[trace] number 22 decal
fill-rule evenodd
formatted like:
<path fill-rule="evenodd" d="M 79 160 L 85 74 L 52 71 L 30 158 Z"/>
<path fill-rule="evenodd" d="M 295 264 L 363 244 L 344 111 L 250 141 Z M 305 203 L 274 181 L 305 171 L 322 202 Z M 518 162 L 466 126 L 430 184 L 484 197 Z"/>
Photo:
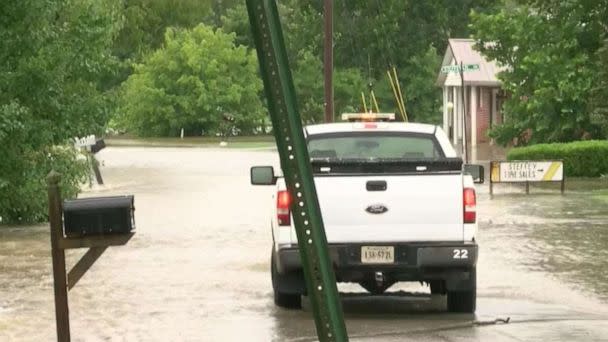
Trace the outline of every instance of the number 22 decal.
<path fill-rule="evenodd" d="M 453 259 L 468 259 L 468 250 L 464 249 L 454 249 L 453 252 Z"/>

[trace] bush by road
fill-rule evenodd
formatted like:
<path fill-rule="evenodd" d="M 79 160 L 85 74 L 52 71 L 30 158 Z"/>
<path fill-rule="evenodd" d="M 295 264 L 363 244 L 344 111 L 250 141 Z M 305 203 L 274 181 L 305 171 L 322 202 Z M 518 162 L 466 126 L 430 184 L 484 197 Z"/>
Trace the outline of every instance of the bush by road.
<path fill-rule="evenodd" d="M 541 144 L 511 149 L 507 156 L 507 160 L 563 160 L 565 175 L 569 177 L 598 177 L 602 175 L 608 175 L 608 140 L 593 140 L 589 141 L 580 141 L 568 143 Z"/>

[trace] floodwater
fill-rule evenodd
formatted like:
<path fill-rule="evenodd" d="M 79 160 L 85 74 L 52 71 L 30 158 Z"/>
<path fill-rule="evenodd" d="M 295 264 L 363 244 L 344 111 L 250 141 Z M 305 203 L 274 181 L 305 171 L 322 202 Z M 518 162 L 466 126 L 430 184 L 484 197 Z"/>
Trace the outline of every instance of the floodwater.
<path fill-rule="evenodd" d="M 69 294 L 72 340 L 82 341 L 314 341 L 316 334 L 309 309 L 290 311 L 274 307 L 269 274 L 271 187 L 251 187 L 248 179 L 250 166 L 276 164 L 276 155 L 273 151 L 181 148 L 108 148 L 99 154 L 106 186 L 86 191 L 83 196 L 135 194 L 137 234 L 125 247 L 110 247 Z M 428 290 L 416 283 L 395 287 L 392 296 L 376 297 L 366 295 L 356 285 L 340 285 L 349 335 L 353 341 L 472 341 L 608 341 L 608 194 L 590 186 L 576 192 L 576 184 L 571 184 L 563 197 L 558 190 L 533 189 L 531 195 L 523 195 L 521 189 L 500 187 L 492 200 L 485 185 L 479 189 L 480 257 L 478 268 L 478 309 L 476 315 L 445 314 L 445 298 L 427 296 Z M 48 227 L 0 227 L 0 341 L 47 341 L 56 339 Z M 68 265 L 73 265 L 84 250 L 68 251 Z M 510 318 L 509 324 L 490 324 L 496 320 Z"/>

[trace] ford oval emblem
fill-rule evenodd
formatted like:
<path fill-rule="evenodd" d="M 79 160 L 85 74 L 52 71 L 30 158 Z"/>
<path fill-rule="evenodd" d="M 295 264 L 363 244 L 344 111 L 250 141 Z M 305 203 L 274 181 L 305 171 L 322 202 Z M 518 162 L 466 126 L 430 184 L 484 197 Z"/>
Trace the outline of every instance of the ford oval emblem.
<path fill-rule="evenodd" d="M 368 213 L 373 214 L 382 214 L 388 211 L 388 208 L 385 206 L 381 204 L 374 204 L 369 206 L 365 209 Z"/>

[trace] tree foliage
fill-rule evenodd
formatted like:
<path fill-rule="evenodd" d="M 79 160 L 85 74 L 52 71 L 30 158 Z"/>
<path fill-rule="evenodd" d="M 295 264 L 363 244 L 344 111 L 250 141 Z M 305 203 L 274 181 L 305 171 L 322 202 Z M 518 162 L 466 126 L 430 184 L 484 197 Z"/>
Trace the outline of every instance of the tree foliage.
<path fill-rule="evenodd" d="M 601 76 L 606 68 L 601 59 L 603 40 L 607 38 L 606 7 L 602 2 L 573 0 L 569 1 L 539 1 L 528 0 L 519 2 L 514 8 L 503 9 L 493 14 L 473 14 L 473 28 L 478 41 L 477 48 L 490 58 L 507 67 L 499 76 L 510 96 L 503 107 L 507 118 L 503 125 L 496 128 L 492 133 L 503 145 L 514 140 L 520 143 L 559 142 L 597 137 L 601 134 L 597 116 L 602 117 L 601 106 L 605 108 L 606 98 L 599 95 L 606 86 L 606 78 Z M 599 103 L 592 101 L 594 92 Z"/>
<path fill-rule="evenodd" d="M 182 127 L 190 135 L 219 132 L 223 134 L 235 127 L 248 134 L 267 121 L 246 9 L 242 0 L 28 0 L 0 2 L 0 179 L 0 216 L 12 221 L 38 220 L 44 217 L 44 176 L 52 167 L 63 171 L 66 194 L 73 197 L 87 174 L 83 161 L 66 145 L 71 137 L 103 132 L 110 118 L 138 135 L 178 135 Z M 343 112 L 362 110 L 361 93 L 368 97 L 373 89 L 382 111 L 398 111 L 385 71 L 396 66 L 410 121 L 439 122 L 441 94 L 434 81 L 449 37 L 467 37 L 473 32 L 478 38 L 481 51 L 505 65 L 513 66 L 501 76 L 512 96 L 505 107 L 510 120 L 493 132 L 503 143 L 515 137 L 529 137 L 528 142 L 571 140 L 608 134 L 608 77 L 607 8 L 601 1 L 516 0 L 500 2 L 489 0 L 376 0 L 334 0 L 334 92 L 336 117 Z M 279 8 L 302 116 L 306 123 L 320 122 L 324 112 L 323 77 L 323 2 L 319 0 L 280 0 Z M 469 28 L 471 9 L 475 26 Z"/>
<path fill-rule="evenodd" d="M 601 132 L 600 136 L 608 139 L 608 59 L 608 37 L 603 42 L 603 46 L 598 51 L 598 72 L 597 77 L 599 81 L 592 90 L 591 95 L 591 100 L 589 104 L 590 112 L 590 117 L 591 123 L 598 126 Z"/>
<path fill-rule="evenodd" d="M 471 8 L 486 12 L 494 6 L 495 1 L 481 0 L 453 1 L 445 0 L 421 1 L 386 0 L 378 1 L 356 0 L 334 1 L 334 63 L 337 74 L 341 69 L 356 70 L 364 77 L 365 83 L 352 85 L 354 91 L 344 99 L 335 91 L 337 116 L 345 107 L 341 103 L 361 110 L 360 92 L 368 93 L 373 89 L 380 104 L 380 111 L 398 112 L 386 71 L 393 66 L 397 68 L 410 120 L 437 123 L 441 116 L 441 93 L 435 82 L 448 37 L 468 37 L 468 15 Z M 323 1 L 285 1 L 282 12 L 291 60 L 298 60 L 299 51 L 308 51 L 322 61 L 323 41 Z M 322 97 L 315 100 L 322 102 Z"/>
<path fill-rule="evenodd" d="M 398 70 L 408 112 L 412 120 L 437 123 L 440 119 L 441 91 L 434 85 L 448 37 L 468 37 L 469 10 L 474 9 L 484 12 L 494 8 L 497 2 L 488 0 L 451 1 L 447 0 L 419 1 L 387 0 L 377 1 L 343 0 L 334 2 L 334 88 L 336 116 L 347 110 L 362 110 L 361 91 L 369 97 L 369 90 L 373 89 L 380 104 L 380 110 L 397 112 L 397 107 L 386 73 L 390 66 L 396 66 Z M 318 121 L 323 117 L 322 71 L 323 45 L 323 2 L 316 0 L 286 0 L 278 3 L 284 30 L 288 54 L 294 70 L 294 77 L 301 107 L 307 120 Z M 237 41 L 253 48 L 245 6 L 238 6 L 228 10 L 223 23 L 223 29 L 228 32 L 237 32 Z M 341 74 L 351 75 L 358 74 L 357 80 L 348 87 L 340 81 L 345 78 Z"/>
<path fill-rule="evenodd" d="M 191 28 L 206 20 L 211 22 L 213 15 L 213 6 L 211 0 L 177 0 L 173 1 L 145 0 L 125 0 L 123 10 L 124 24 L 114 44 L 115 54 L 122 59 L 132 59 L 136 60 L 148 53 L 162 46 L 166 29 L 170 27 L 179 28 Z"/>
<path fill-rule="evenodd" d="M 120 25 L 118 1 L 102 1 L 87 0 L 69 1 L 49 0 L 44 2 L 36 1 L 4 1 L 0 3 L 1 18 L 0 23 L 0 215 L 4 222 L 17 222 L 36 221 L 45 218 L 45 176 L 53 168 L 65 174 L 63 183 L 66 196 L 74 196 L 86 175 L 86 164 L 81 161 L 73 149 L 63 147 L 71 137 L 102 132 L 109 115 L 111 102 L 99 82 L 103 75 L 107 75 L 113 62 L 110 52 L 113 39 Z"/>
<path fill-rule="evenodd" d="M 200 23 L 192 30 L 169 29 L 166 33 L 164 46 L 147 56 L 125 83 L 120 111 L 122 115 L 121 121 L 128 129 L 137 134 L 147 136 L 177 136 L 183 127 L 188 134 L 199 134 L 203 131 L 208 132 L 218 132 L 224 129 L 222 124 L 226 118 L 231 118 L 238 129 L 245 130 L 250 133 L 263 119 L 264 110 L 260 101 L 261 81 L 258 75 L 256 58 L 252 51 L 234 44 L 234 34 L 227 34 Z"/>

